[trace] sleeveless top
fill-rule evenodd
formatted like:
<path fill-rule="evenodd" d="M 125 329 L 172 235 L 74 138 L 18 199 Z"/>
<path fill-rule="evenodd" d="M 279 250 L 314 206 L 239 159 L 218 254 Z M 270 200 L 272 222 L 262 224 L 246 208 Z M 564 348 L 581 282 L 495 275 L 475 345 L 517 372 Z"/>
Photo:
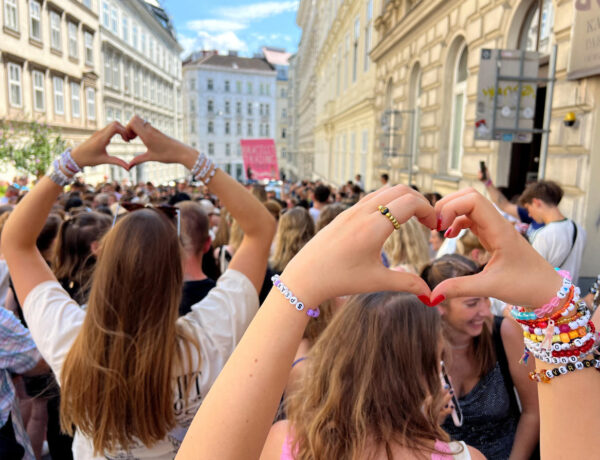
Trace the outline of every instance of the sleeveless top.
<path fill-rule="evenodd" d="M 455 442 L 447 443 L 437 440 L 434 447 L 438 451 L 446 454 L 440 454 L 436 453 L 431 456 L 431 460 L 470 460 L 471 456 L 466 444 L 463 442 Z M 295 460 L 291 450 L 292 446 L 292 440 L 288 434 L 286 437 L 282 447 L 282 451 L 280 460 Z M 452 454 L 452 452 L 457 452 L 461 451 L 456 454 Z"/>
<path fill-rule="evenodd" d="M 482 378 L 469 393 L 457 400 L 463 412 L 463 423 L 462 427 L 456 427 L 449 416 L 441 426 L 450 436 L 454 440 L 461 440 L 481 451 L 487 458 L 497 460 L 508 459 L 512 449 L 516 430 L 520 417 L 520 413 L 515 401 L 514 390 L 512 396 L 508 389 L 514 388 L 508 369 L 504 370 L 502 364 L 507 359 L 500 338 L 500 329 L 501 319 L 496 318 L 494 326 L 495 344 L 497 359 L 495 367 Z"/>

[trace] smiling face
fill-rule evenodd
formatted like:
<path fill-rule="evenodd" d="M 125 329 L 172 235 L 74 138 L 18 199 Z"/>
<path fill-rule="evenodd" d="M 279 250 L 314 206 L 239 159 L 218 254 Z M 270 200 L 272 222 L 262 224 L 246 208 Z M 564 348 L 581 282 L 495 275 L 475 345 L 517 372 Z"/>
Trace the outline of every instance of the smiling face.
<path fill-rule="evenodd" d="M 431 230 L 429 241 L 430 244 L 433 250 L 434 251 L 438 251 L 440 248 L 444 240 L 443 238 L 437 230 Z"/>
<path fill-rule="evenodd" d="M 488 297 L 461 297 L 452 299 L 439 307 L 440 311 L 445 322 L 449 326 L 457 332 L 473 337 L 478 337 L 482 332 L 484 323 L 492 319 L 492 314 L 490 308 L 491 303 Z"/>

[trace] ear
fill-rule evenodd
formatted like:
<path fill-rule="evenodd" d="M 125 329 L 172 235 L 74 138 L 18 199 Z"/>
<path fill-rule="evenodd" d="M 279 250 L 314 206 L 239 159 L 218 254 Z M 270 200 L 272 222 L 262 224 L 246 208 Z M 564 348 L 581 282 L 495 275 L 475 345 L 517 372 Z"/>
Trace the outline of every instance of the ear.
<path fill-rule="evenodd" d="M 212 243 L 212 239 L 209 235 L 203 246 L 202 251 L 203 254 L 207 253 L 211 248 Z"/>
<path fill-rule="evenodd" d="M 437 305 L 436 307 L 441 316 L 444 316 L 447 312 L 447 306 L 440 304 L 441 305 Z"/>
<path fill-rule="evenodd" d="M 91 253 L 95 256 L 99 255 L 98 254 L 99 246 L 100 246 L 98 241 L 93 241 L 90 246 Z"/>

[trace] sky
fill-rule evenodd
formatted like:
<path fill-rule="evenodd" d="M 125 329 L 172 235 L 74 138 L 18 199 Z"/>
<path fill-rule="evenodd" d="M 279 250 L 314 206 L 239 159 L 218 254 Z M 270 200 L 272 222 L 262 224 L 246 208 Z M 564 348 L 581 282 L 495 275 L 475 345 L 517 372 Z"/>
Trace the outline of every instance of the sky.
<path fill-rule="evenodd" d="M 298 0 L 289 1 L 231 0 L 161 0 L 162 6 L 172 18 L 177 32 L 179 42 L 184 49 L 182 55 L 183 59 L 193 51 L 204 49 L 216 49 L 223 53 L 232 50 L 238 51 L 240 55 L 249 57 L 259 52 L 262 46 L 273 46 L 283 48 L 292 53 L 296 52 L 302 30 L 295 23 Z"/>

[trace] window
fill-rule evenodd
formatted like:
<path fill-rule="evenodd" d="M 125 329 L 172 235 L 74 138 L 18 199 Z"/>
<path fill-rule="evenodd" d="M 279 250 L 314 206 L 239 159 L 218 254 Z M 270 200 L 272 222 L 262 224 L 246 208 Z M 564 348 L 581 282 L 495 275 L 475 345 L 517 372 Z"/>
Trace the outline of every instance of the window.
<path fill-rule="evenodd" d="M 282 108 L 281 114 L 281 118 L 285 120 L 287 117 L 287 110 L 286 108 Z"/>
<path fill-rule="evenodd" d="M 286 90 L 285 88 L 281 88 L 280 93 L 280 98 L 285 98 L 287 97 Z"/>
<path fill-rule="evenodd" d="M 111 29 L 114 34 L 118 34 L 118 12 L 116 8 L 117 7 L 112 7 L 111 10 Z"/>
<path fill-rule="evenodd" d="M 132 21 L 132 45 L 136 50 L 140 49 L 137 47 L 139 46 L 138 39 L 138 27 L 136 23 Z"/>
<path fill-rule="evenodd" d="M 242 82 L 240 81 L 236 81 L 236 91 L 237 93 L 241 93 L 242 91 Z"/>
<path fill-rule="evenodd" d="M 352 75 L 352 82 L 356 82 L 357 77 L 358 57 L 358 50 L 360 34 L 360 20 L 358 17 L 355 19 L 354 32 L 353 54 Z"/>
<path fill-rule="evenodd" d="M 131 88 L 131 65 L 130 61 L 126 60 L 124 62 L 124 78 L 123 87 L 126 94 L 130 94 Z"/>
<path fill-rule="evenodd" d="M 225 122 L 225 127 L 224 131 L 226 135 L 229 135 L 230 133 L 230 122 L 226 121 L 228 122 Z"/>
<path fill-rule="evenodd" d="M 146 35 L 144 31 L 142 29 L 141 34 L 141 50 L 142 52 L 146 57 L 147 53 L 147 46 Z"/>
<path fill-rule="evenodd" d="M 226 156 L 230 156 L 231 152 L 231 147 L 229 143 L 226 143 L 225 146 L 225 154 Z"/>
<path fill-rule="evenodd" d="M 466 85 L 468 73 L 467 67 L 468 53 L 467 47 L 463 46 L 459 53 L 454 73 L 452 102 L 453 106 L 452 113 L 452 125 L 450 135 L 450 153 L 448 166 L 451 171 L 459 171 L 462 157 L 464 151 L 463 146 L 464 120 L 464 116 L 466 104 Z"/>
<path fill-rule="evenodd" d="M 77 24 L 72 22 L 68 22 L 68 44 L 69 56 L 73 58 L 78 58 L 78 47 L 77 36 L 78 28 Z"/>
<path fill-rule="evenodd" d="M 194 119 L 190 119 L 190 132 L 191 134 L 195 134 L 196 132 L 196 120 Z"/>
<path fill-rule="evenodd" d="M 43 72 L 36 70 L 32 70 L 33 90 L 34 111 L 45 112 L 45 95 L 44 80 L 44 76 Z"/>
<path fill-rule="evenodd" d="M 230 114 L 230 101 L 225 101 L 225 112 L 226 114 Z"/>
<path fill-rule="evenodd" d="M 264 105 L 262 104 L 260 104 L 259 108 L 259 112 L 260 116 L 263 116 L 264 114 Z"/>
<path fill-rule="evenodd" d="M 336 68 L 336 95 L 339 96 L 341 91 L 341 80 L 342 58 L 342 49 L 341 44 L 338 49 L 338 51 L 337 56 L 338 60 Z"/>
<path fill-rule="evenodd" d="M 224 85 L 225 91 L 226 92 L 230 92 L 230 81 L 228 80 L 226 80 Z"/>
<path fill-rule="evenodd" d="M 72 81 L 70 85 L 71 91 L 71 111 L 72 117 L 76 118 L 80 118 L 80 85 Z"/>
<path fill-rule="evenodd" d="M 247 92 L 248 94 L 252 94 L 253 92 L 253 86 L 252 82 L 247 82 Z"/>
<path fill-rule="evenodd" d="M 189 83 L 188 82 L 190 91 L 194 91 L 195 89 L 196 82 L 195 78 L 190 78 Z"/>
<path fill-rule="evenodd" d="M 259 88 L 259 93 L 260 95 L 264 95 L 265 91 L 263 82 L 262 84 L 261 82 Z"/>
<path fill-rule="evenodd" d="M 266 86 L 266 94 L 270 96 L 271 92 L 271 86 L 272 85 L 268 84 Z"/>
<path fill-rule="evenodd" d="M 54 99 L 54 112 L 59 115 L 64 115 L 64 80 L 60 77 L 53 77 Z"/>
<path fill-rule="evenodd" d="M 207 82 L 207 90 L 212 91 L 214 88 L 214 83 L 212 79 L 208 79 Z"/>
<path fill-rule="evenodd" d="M 10 105 L 14 107 L 22 107 L 23 103 L 22 94 L 22 87 L 21 76 L 22 70 L 20 65 L 13 63 L 8 63 L 9 98 Z"/>
<path fill-rule="evenodd" d="M 213 113 L 214 111 L 214 102 L 212 100 L 208 100 L 207 103 L 207 109 L 208 113 Z"/>
<path fill-rule="evenodd" d="M 367 3 L 366 19 L 365 32 L 364 55 L 364 70 L 365 72 L 369 70 L 370 60 L 369 55 L 371 44 L 372 25 L 373 11 L 373 0 L 369 0 Z"/>
<path fill-rule="evenodd" d="M 209 134 L 214 134 L 214 122 L 212 121 L 208 121 L 207 128 L 208 135 Z"/>
<path fill-rule="evenodd" d="M 106 107 L 105 112 L 105 119 L 106 123 L 109 123 L 113 121 L 114 119 L 114 113 L 112 108 L 110 107 Z"/>
<path fill-rule="evenodd" d="M 281 134 L 281 138 L 284 139 L 286 138 L 286 128 L 284 128 L 286 127 L 282 128 Z"/>
<path fill-rule="evenodd" d="M 248 122 L 247 127 L 247 135 L 249 136 L 253 136 L 253 124 L 252 122 Z"/>
<path fill-rule="evenodd" d="M 51 38 L 51 47 L 56 50 L 62 50 L 61 43 L 61 18 L 60 14 L 55 11 L 50 11 L 50 16 Z"/>
<path fill-rule="evenodd" d="M 247 114 L 248 116 L 252 116 L 253 115 L 252 104 L 250 101 L 247 105 Z"/>
<path fill-rule="evenodd" d="M 410 95 L 411 102 L 410 106 L 413 111 L 413 118 L 411 138 L 411 165 L 417 164 L 416 163 L 419 151 L 420 127 L 420 120 L 421 116 L 420 113 L 422 102 L 421 71 L 420 66 L 418 62 L 414 67 L 411 74 Z"/>
<path fill-rule="evenodd" d="M 156 103 L 156 81 L 154 77 L 152 77 L 154 76 L 150 77 L 150 100 L 152 103 Z"/>
<path fill-rule="evenodd" d="M 236 114 L 239 116 L 243 115 L 242 114 L 242 103 L 240 102 L 236 102 Z"/>
<path fill-rule="evenodd" d="M 84 6 L 85 6 L 90 9 L 92 9 L 92 0 L 83 0 L 83 2 Z"/>
<path fill-rule="evenodd" d="M 214 155 L 214 143 L 208 143 L 208 154 L 210 155 Z"/>
<path fill-rule="evenodd" d="M 143 99 L 147 101 L 148 99 L 148 74 L 145 72 L 143 72 L 142 75 L 142 93 Z"/>
<path fill-rule="evenodd" d="M 123 14 L 122 19 L 122 36 L 123 40 L 127 43 L 129 43 L 129 18 Z"/>
<path fill-rule="evenodd" d="M 110 10 L 109 5 L 107 1 L 103 1 L 102 10 L 102 22 L 104 26 L 104 27 L 109 28 L 110 26 Z"/>
<path fill-rule="evenodd" d="M 270 104 L 265 104 L 266 115 L 267 117 L 270 116 Z"/>
<path fill-rule="evenodd" d="M 133 88 L 134 96 L 137 98 L 141 97 L 140 96 L 140 70 L 137 64 L 134 68 L 133 73 Z"/>
<path fill-rule="evenodd" d="M 552 0 L 542 0 L 534 2 L 525 20 L 521 34 L 519 47 L 521 50 L 536 51 L 546 54 L 550 52 L 550 40 L 553 29 L 554 21 L 554 8 Z M 538 25 L 541 17 L 541 26 Z M 540 15 L 540 4 L 542 8 Z"/>
<path fill-rule="evenodd" d="M 195 113 L 196 111 L 196 106 L 195 101 L 194 99 L 190 99 L 189 102 L 189 109 L 190 113 Z"/>
<path fill-rule="evenodd" d="M 270 126 L 268 122 L 265 126 L 265 136 L 268 137 L 270 136 Z"/>
<path fill-rule="evenodd" d="M 344 88 L 345 90 L 348 86 L 349 63 L 350 41 L 350 36 L 348 33 L 345 38 L 345 45 L 344 66 Z"/>
<path fill-rule="evenodd" d="M 35 0 L 30 0 L 29 4 L 30 16 L 30 37 L 36 40 L 41 41 L 42 37 L 41 30 L 41 5 L 39 1 Z"/>
<path fill-rule="evenodd" d="M 120 71 L 120 56 L 115 53 L 114 52 L 112 61 L 113 67 L 113 79 L 112 77 L 113 88 L 118 90 L 120 87 L 121 82 Z"/>
<path fill-rule="evenodd" d="M 87 88 L 86 91 L 87 112 L 87 116 L 88 120 L 94 120 L 96 119 L 95 96 L 95 89 L 93 88 Z"/>
<path fill-rule="evenodd" d="M 85 57 L 85 61 L 87 65 L 93 66 L 94 62 L 93 45 L 93 34 L 88 31 L 84 31 L 84 35 Z"/>
<path fill-rule="evenodd" d="M 18 17 L 17 0 L 4 0 L 4 22 L 5 26 L 13 30 L 18 31 Z"/>
<path fill-rule="evenodd" d="M 236 125 L 236 135 L 241 136 L 242 134 L 242 124 L 238 122 Z"/>
<path fill-rule="evenodd" d="M 112 66 L 111 62 L 112 58 L 112 54 L 109 50 L 105 50 L 103 55 L 104 59 L 104 73 L 105 85 L 110 86 L 112 85 Z"/>

